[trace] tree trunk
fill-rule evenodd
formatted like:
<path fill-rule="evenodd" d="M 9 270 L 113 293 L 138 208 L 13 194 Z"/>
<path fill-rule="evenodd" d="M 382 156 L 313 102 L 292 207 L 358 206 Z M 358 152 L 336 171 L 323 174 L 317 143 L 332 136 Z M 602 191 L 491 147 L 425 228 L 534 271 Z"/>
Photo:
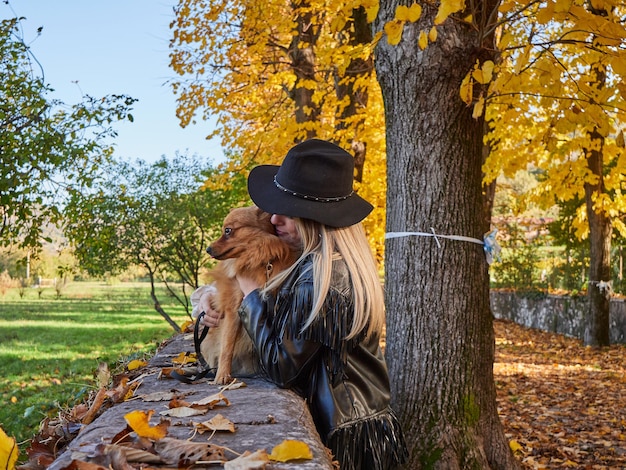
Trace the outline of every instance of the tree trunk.
<path fill-rule="evenodd" d="M 585 324 L 584 339 L 585 345 L 596 346 L 608 346 L 610 342 L 610 322 L 609 315 L 611 292 L 611 272 L 610 259 L 612 228 L 612 222 L 601 205 L 596 206 L 596 198 L 605 194 L 603 160 L 604 138 L 597 128 L 590 132 L 591 147 L 585 150 L 587 165 L 591 173 L 596 177 L 595 183 L 585 182 L 585 200 L 590 232 L 590 263 L 588 289 L 589 308 Z M 591 68 L 591 77 L 589 85 L 592 89 L 601 90 L 605 88 L 607 77 L 603 64 L 593 64 Z M 607 16 L 609 12 L 602 7 L 596 9 L 591 2 L 588 7 L 594 15 Z"/>
<path fill-rule="evenodd" d="M 307 0 L 294 0 L 291 4 L 296 16 L 296 30 L 289 48 L 289 55 L 292 69 L 297 78 L 294 87 L 293 95 L 295 107 L 296 123 L 301 124 L 316 121 L 319 115 L 319 106 L 312 101 L 314 90 L 310 85 L 306 85 L 307 81 L 311 83 L 315 81 L 315 46 L 317 39 L 317 33 L 315 29 L 320 27 L 313 25 L 310 7 Z M 306 139 L 316 137 L 314 129 L 306 129 Z"/>
<path fill-rule="evenodd" d="M 410 449 L 409 469 L 515 469 L 520 467 L 510 449 L 497 413 L 493 366 L 495 350 L 492 316 L 490 311 L 488 267 L 482 245 L 470 242 L 423 236 L 389 238 L 386 245 L 387 358 L 392 386 L 392 405 L 398 411 Z M 463 236 L 481 240 L 489 225 L 485 219 L 481 169 L 482 155 L 483 119 L 472 119 L 472 109 L 461 101 L 459 94 L 461 81 L 477 60 L 487 60 L 495 48 L 484 47 L 476 32 L 459 21 L 448 21 L 440 27 L 438 39 L 422 51 L 418 46 L 419 31 L 431 29 L 436 10 L 424 1 L 422 18 L 418 22 L 405 25 L 402 42 L 391 47 L 384 36 L 378 44 L 375 64 L 385 103 L 387 150 L 387 232 L 409 231 Z M 381 0 L 376 27 L 379 31 L 394 15 L 398 1 Z"/>
<path fill-rule="evenodd" d="M 336 85 L 337 100 L 341 107 L 337 112 L 338 116 L 336 128 L 338 137 L 348 129 L 353 131 L 351 142 L 351 149 L 354 155 L 355 163 L 355 181 L 362 182 L 364 165 L 366 158 L 366 143 L 360 140 L 360 132 L 363 127 L 366 115 L 362 113 L 368 103 L 368 89 L 357 85 L 357 79 L 369 76 L 374 71 L 373 58 L 369 55 L 366 59 L 359 57 L 351 58 L 343 76 L 336 73 L 335 79 Z M 361 7 L 353 9 L 351 21 L 347 22 L 344 28 L 349 38 L 349 44 L 353 46 L 368 44 L 372 42 L 372 34 L 367 19 L 365 8 Z"/>
<path fill-rule="evenodd" d="M 610 328 L 609 313 L 611 293 L 610 283 L 611 279 L 610 253 L 611 249 L 612 223 L 601 207 L 595 208 L 595 197 L 604 193 L 603 169 L 602 151 L 604 139 L 598 132 L 594 131 L 591 136 L 591 141 L 596 143 L 592 150 L 587 151 L 587 165 L 592 174 L 597 177 L 597 184 L 585 183 L 585 200 L 590 232 L 589 238 L 590 244 L 590 262 L 588 288 L 589 309 L 585 323 L 584 340 L 585 345 L 596 346 L 608 346 L 610 342 Z"/>
<path fill-rule="evenodd" d="M 172 327 L 176 333 L 181 333 L 181 330 L 177 323 L 169 316 L 161 306 L 156 294 L 155 283 L 155 272 L 148 268 L 149 274 L 150 279 L 151 289 L 150 295 L 153 300 L 155 309 L 168 323 Z"/>

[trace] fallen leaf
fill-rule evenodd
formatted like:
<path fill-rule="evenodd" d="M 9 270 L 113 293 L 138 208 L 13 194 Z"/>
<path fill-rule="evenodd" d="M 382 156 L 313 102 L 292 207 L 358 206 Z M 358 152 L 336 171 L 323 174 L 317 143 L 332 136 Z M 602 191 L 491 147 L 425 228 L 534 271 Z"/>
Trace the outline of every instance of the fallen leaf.
<path fill-rule="evenodd" d="M 199 406 L 208 405 L 212 407 L 223 401 L 226 406 L 230 406 L 230 401 L 220 392 L 212 395 L 201 400 L 192 403 L 192 405 L 201 405 Z"/>
<path fill-rule="evenodd" d="M 135 410 L 123 416 L 131 428 L 140 436 L 158 440 L 164 438 L 167 433 L 167 429 L 169 425 L 169 421 L 161 421 L 157 426 L 150 426 L 149 421 L 155 410 L 144 411 L 142 410 Z"/>
<path fill-rule="evenodd" d="M 304 442 L 297 440 L 283 440 L 282 442 L 273 448 L 269 457 L 272 460 L 282 462 L 286 462 L 291 460 L 308 459 L 312 459 L 313 457 L 312 453 L 308 445 Z"/>
<path fill-rule="evenodd" d="M 127 369 L 128 371 L 132 371 L 138 369 L 147 365 L 147 361 L 137 359 L 130 361 L 127 365 Z"/>
<path fill-rule="evenodd" d="M 201 415 L 206 413 L 211 408 L 207 406 L 205 407 L 191 407 L 181 406 L 162 411 L 159 414 L 163 416 L 168 416 L 180 418 L 195 416 Z"/>
<path fill-rule="evenodd" d="M 128 376 L 121 376 L 118 383 L 113 389 L 107 391 L 107 396 L 115 403 L 117 403 L 131 399 L 134 395 L 134 391 L 140 386 L 140 382 L 134 382 L 130 385 Z"/>
<path fill-rule="evenodd" d="M 235 459 L 224 463 L 224 470 L 256 470 L 265 469 L 270 460 L 267 453 L 263 448 L 253 453 L 246 451 L 241 455 Z"/>
<path fill-rule="evenodd" d="M 111 377 L 110 371 L 107 363 L 103 362 L 99 363 L 95 373 L 96 377 L 97 385 L 99 387 L 107 387 L 110 381 Z"/>
<path fill-rule="evenodd" d="M 234 433 L 235 431 L 235 427 L 234 423 L 226 418 L 222 414 L 218 414 L 209 420 L 201 423 L 193 423 L 198 432 L 202 434 L 207 431 L 226 431 Z"/>
<path fill-rule="evenodd" d="M 524 448 L 516 440 L 513 440 L 509 441 L 509 446 L 513 453 L 516 453 L 522 450 Z"/>
<path fill-rule="evenodd" d="M 72 460 L 69 465 L 62 468 L 61 470 L 108 470 L 108 468 L 104 466 L 100 465 L 79 460 Z"/>
<path fill-rule="evenodd" d="M 18 448 L 15 439 L 7 435 L 1 427 L 0 430 L 0 468 L 9 470 L 13 470 L 18 457 Z"/>
<path fill-rule="evenodd" d="M 145 402 L 169 401 L 181 395 L 175 392 L 156 392 L 148 394 L 138 396 Z"/>
<path fill-rule="evenodd" d="M 232 379 L 234 380 L 230 383 L 226 385 L 220 386 L 220 390 L 224 391 L 227 390 L 234 390 L 247 387 L 246 383 L 242 381 L 238 381 L 237 379 Z"/>
<path fill-rule="evenodd" d="M 119 452 L 124 455 L 125 459 L 129 462 L 147 463 L 156 464 L 163 463 L 163 459 L 159 456 L 146 450 L 122 445 L 108 444 L 104 446 L 104 452 Z"/>
<path fill-rule="evenodd" d="M 200 443 L 181 440 L 170 438 L 163 438 L 155 443 L 155 450 L 162 460 L 168 464 L 182 465 L 186 466 L 201 461 L 205 463 L 209 462 L 214 463 L 222 463 L 226 460 L 223 447 L 218 446 L 206 443 Z"/>
<path fill-rule="evenodd" d="M 194 363 L 197 361 L 195 353 L 186 352 L 182 352 L 172 359 L 172 363 L 184 365 Z"/>

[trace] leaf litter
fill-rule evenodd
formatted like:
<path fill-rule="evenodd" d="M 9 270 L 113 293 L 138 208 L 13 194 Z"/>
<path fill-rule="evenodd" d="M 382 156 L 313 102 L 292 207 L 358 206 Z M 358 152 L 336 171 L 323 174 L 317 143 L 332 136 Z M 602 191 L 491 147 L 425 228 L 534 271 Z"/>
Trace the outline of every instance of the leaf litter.
<path fill-rule="evenodd" d="M 521 326 L 509 321 L 497 320 L 494 324 L 496 340 L 496 354 L 494 367 L 499 415 L 512 450 L 526 469 L 557 469 L 618 470 L 626 469 L 626 345 L 614 345 L 602 348 L 585 347 L 580 340 Z"/>
<path fill-rule="evenodd" d="M 626 468 L 626 344 L 601 348 L 585 347 L 580 340 L 523 327 L 509 321 L 495 320 L 494 325 L 496 340 L 496 353 L 494 367 L 499 415 L 511 448 L 525 469 L 550 469 L 621 470 Z M 246 452 L 235 459 L 226 460 L 223 452 L 228 449 L 166 437 L 155 440 L 139 436 L 129 427 L 112 437 L 111 443 L 94 445 L 89 449 L 83 448 L 67 469 L 116 468 L 151 468 L 144 464 L 157 465 L 188 464 L 198 458 L 195 463 L 220 461 L 229 465 L 224 468 L 264 468 L 268 460 L 266 451 Z M 94 392 L 88 401 L 68 410 L 61 410 L 57 419 L 45 418 L 27 450 L 29 460 L 22 468 L 34 469 L 47 467 L 58 453 L 69 444 L 95 411 L 99 414 L 115 403 L 131 400 L 153 401 L 184 402 L 185 394 L 170 392 L 162 394 L 134 395 L 142 374 L 142 368 L 114 376 L 112 387 L 103 394 L 102 388 Z M 230 406 L 230 401 L 217 394 L 191 404 L 197 407 Z M 232 433 L 229 423 L 203 422 L 204 430 L 219 428 Z M 246 386 L 238 381 L 225 387 L 221 391 Z M 96 409 L 104 394 L 105 399 L 100 409 Z M 105 379 L 107 371 L 99 370 Z"/>

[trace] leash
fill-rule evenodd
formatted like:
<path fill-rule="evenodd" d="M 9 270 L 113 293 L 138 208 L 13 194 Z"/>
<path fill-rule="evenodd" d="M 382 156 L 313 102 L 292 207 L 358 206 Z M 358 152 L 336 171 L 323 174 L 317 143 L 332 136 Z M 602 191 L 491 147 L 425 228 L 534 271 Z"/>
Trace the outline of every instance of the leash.
<path fill-rule="evenodd" d="M 196 359 L 199 365 L 195 374 L 190 372 L 184 371 L 181 373 L 174 371 L 170 372 L 170 376 L 184 383 L 191 384 L 215 372 L 215 368 L 209 368 L 207 363 L 201 352 L 201 344 L 208 334 L 209 330 L 209 326 L 204 326 L 202 331 L 200 333 L 200 321 L 205 315 L 204 311 L 199 314 L 199 315 L 194 326 L 194 348 L 196 355 Z"/>

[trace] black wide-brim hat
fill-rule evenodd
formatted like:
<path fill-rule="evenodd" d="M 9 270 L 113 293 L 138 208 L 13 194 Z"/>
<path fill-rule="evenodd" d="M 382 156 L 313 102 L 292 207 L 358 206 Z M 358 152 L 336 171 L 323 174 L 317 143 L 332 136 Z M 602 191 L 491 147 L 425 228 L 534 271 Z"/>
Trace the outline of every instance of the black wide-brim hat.
<path fill-rule="evenodd" d="M 253 202 L 265 212 L 308 219 L 333 227 L 348 227 L 361 221 L 372 211 L 373 206 L 353 191 L 354 168 L 354 157 L 334 143 L 316 139 L 302 142 L 290 149 L 281 165 L 261 165 L 253 168 L 248 177 L 248 192 Z"/>

